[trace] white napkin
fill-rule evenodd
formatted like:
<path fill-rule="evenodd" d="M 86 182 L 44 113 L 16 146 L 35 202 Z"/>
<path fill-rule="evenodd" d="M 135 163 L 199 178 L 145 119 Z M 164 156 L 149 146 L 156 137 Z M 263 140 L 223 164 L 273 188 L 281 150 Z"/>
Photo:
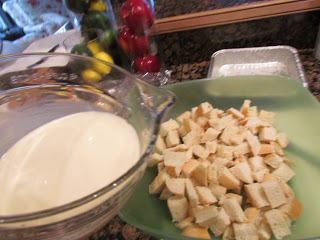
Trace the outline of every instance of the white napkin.
<path fill-rule="evenodd" d="M 79 28 L 75 28 L 77 29 L 72 29 L 60 34 L 57 34 L 49 36 L 45 38 L 40 39 L 34 42 L 27 48 L 22 52 L 24 53 L 43 52 L 48 52 L 53 47 L 58 44 L 60 44 L 59 48 L 56 49 L 55 52 L 60 52 L 65 53 L 66 51 L 62 43 L 69 35 L 74 34 L 74 33 L 79 31 Z"/>
<path fill-rule="evenodd" d="M 23 51 L 23 53 L 46 53 L 56 45 L 59 44 L 59 47 L 54 51 L 56 52 L 65 53 L 66 51 L 62 43 L 69 35 L 79 31 L 77 27 L 76 29 L 69 30 L 63 33 L 54 35 L 34 41 L 30 46 Z M 26 69 L 29 66 L 41 60 L 45 56 L 36 56 L 34 57 L 28 57 L 28 61 L 26 61 L 26 58 L 20 59 L 16 59 L 18 60 L 11 62 L 8 66 L 2 67 L 0 64 L 0 75 L 11 72 L 22 71 Z M 69 57 L 65 56 L 58 57 L 52 58 L 47 59 L 42 63 L 36 66 L 35 68 L 64 66 L 69 62 Z"/>

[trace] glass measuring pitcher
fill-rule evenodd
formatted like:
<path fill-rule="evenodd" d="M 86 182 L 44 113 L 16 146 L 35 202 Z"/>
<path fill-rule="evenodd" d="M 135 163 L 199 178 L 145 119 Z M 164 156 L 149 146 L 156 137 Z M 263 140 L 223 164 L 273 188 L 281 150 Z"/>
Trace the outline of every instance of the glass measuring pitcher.
<path fill-rule="evenodd" d="M 119 210 L 128 199 L 145 170 L 147 157 L 150 153 L 154 145 L 161 121 L 175 102 L 175 95 L 169 91 L 146 84 L 118 66 L 90 57 L 61 53 L 45 54 L 37 53 L 5 56 L 0 58 L 0 134 L 1 138 L 0 151 L 1 156 L 16 142 L 30 132 L 46 123 L 58 118 L 75 113 L 87 111 L 106 111 L 117 115 L 127 120 L 135 129 L 139 137 L 141 148 L 140 159 L 127 172 L 97 191 L 67 204 L 36 212 L 16 215 L 0 216 L 0 239 L 77 239 L 88 235 L 99 229 L 115 216 Z"/>

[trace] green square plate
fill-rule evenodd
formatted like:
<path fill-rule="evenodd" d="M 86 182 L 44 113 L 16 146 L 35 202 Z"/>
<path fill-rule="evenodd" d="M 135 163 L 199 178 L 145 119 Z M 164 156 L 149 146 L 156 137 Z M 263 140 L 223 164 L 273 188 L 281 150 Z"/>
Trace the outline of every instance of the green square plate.
<path fill-rule="evenodd" d="M 283 77 L 271 76 L 238 76 L 232 77 L 197 80 L 164 86 L 164 88 L 171 90 L 177 95 L 177 102 L 167 118 L 173 118 L 205 101 L 209 102 L 215 107 L 226 110 L 232 107 L 239 109 L 246 98 L 252 100 L 252 104 L 263 110 L 272 111 L 276 113 L 274 126 L 280 131 L 287 133 L 290 143 L 285 151 L 287 157 L 296 163 L 295 171 L 296 175 L 289 183 L 295 191 L 297 198 L 303 203 L 304 208 L 299 220 L 293 223 L 291 236 L 285 239 L 303 239 L 320 237 L 320 106 L 317 100 L 298 81 Z M 132 196 L 118 215 L 125 221 L 154 236 L 163 239 L 194 239 L 180 236 L 180 230 L 171 222 L 171 218 L 165 201 L 160 200 L 155 196 L 148 195 L 148 186 L 157 174 L 155 168 L 149 168 L 135 190 Z"/>

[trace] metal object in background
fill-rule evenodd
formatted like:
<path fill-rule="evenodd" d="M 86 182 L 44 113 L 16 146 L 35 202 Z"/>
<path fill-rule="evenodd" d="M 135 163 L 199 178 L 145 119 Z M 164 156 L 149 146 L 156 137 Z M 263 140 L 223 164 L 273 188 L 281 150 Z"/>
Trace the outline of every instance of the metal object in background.
<path fill-rule="evenodd" d="M 299 56 L 298 52 L 295 48 L 288 46 L 272 46 L 270 47 L 261 47 L 247 48 L 227 49 L 219 50 L 212 55 L 208 75 L 208 77 L 217 77 L 241 75 L 275 75 L 286 76 L 299 81 L 307 88 L 308 86 L 308 82 L 302 65 Z"/>

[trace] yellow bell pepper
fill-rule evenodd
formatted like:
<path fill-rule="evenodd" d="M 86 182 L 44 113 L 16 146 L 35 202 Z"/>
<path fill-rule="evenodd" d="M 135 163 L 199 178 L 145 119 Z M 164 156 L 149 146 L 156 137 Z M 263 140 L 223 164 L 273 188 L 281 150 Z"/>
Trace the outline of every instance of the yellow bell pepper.
<path fill-rule="evenodd" d="M 101 73 L 108 74 L 110 73 L 112 68 L 108 65 L 101 62 L 95 62 L 94 64 L 94 68 L 97 72 Z M 94 53 L 94 58 L 96 58 L 113 64 L 114 63 L 113 58 L 107 53 L 102 51 L 95 54 Z"/>
<path fill-rule="evenodd" d="M 89 8 L 89 12 L 91 10 L 104 11 L 106 10 L 106 6 L 105 5 L 102 1 L 98 0 L 96 1 L 92 1 Z"/>
<path fill-rule="evenodd" d="M 101 75 L 97 72 L 91 69 L 87 69 L 83 71 L 82 72 L 81 74 L 83 79 L 88 82 L 93 83 L 100 81 L 102 79 Z"/>

